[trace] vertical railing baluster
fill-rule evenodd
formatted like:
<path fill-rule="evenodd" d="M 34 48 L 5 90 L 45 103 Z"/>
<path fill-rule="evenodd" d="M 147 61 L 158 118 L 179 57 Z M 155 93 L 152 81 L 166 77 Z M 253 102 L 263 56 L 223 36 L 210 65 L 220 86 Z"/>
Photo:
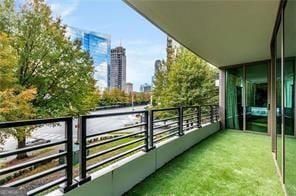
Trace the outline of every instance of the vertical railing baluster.
<path fill-rule="evenodd" d="M 64 193 L 65 193 L 77 187 L 77 183 L 74 183 L 73 180 L 73 119 L 74 118 L 70 117 L 65 121 L 65 137 L 67 141 L 65 145 L 66 151 L 66 179 L 67 177 L 66 183 L 61 185 L 60 188 L 60 190 Z"/>
<path fill-rule="evenodd" d="M 198 105 L 195 109 L 196 115 L 196 127 L 199 128 L 199 115 L 198 114 L 199 110 L 199 106 Z"/>
<path fill-rule="evenodd" d="M 154 142 L 153 138 L 154 136 L 153 132 L 154 120 L 154 112 L 153 110 L 149 110 L 149 133 L 148 132 L 149 140 L 149 148 L 150 150 L 154 148 Z"/>
<path fill-rule="evenodd" d="M 211 123 L 214 123 L 214 116 L 213 105 L 210 105 L 210 115 Z"/>
<path fill-rule="evenodd" d="M 178 108 L 178 112 L 179 122 L 179 130 L 178 135 L 180 136 L 184 135 L 183 128 L 183 107 L 182 106 Z"/>
<path fill-rule="evenodd" d="M 145 146 L 145 152 L 148 152 L 149 150 L 149 132 L 148 134 L 149 129 L 148 122 L 149 118 L 148 114 L 149 115 L 148 111 L 145 111 L 144 114 L 144 118 L 145 126 L 144 124 L 145 128 L 144 133 L 145 140 L 144 138 Z"/>
<path fill-rule="evenodd" d="M 197 115 L 198 121 L 198 128 L 201 128 L 202 126 L 202 119 L 201 115 L 202 111 L 202 107 L 200 106 L 198 106 L 198 115 L 197 113 L 198 117 Z"/>
<path fill-rule="evenodd" d="M 87 121 L 86 117 L 82 116 L 79 119 L 79 165 L 80 163 L 79 170 L 79 183 L 80 185 L 85 183 L 86 182 L 91 180 L 91 176 L 87 176 L 86 166 L 87 167 L 86 161 L 87 151 L 86 147 L 87 143 L 86 134 L 86 121 Z"/>
<path fill-rule="evenodd" d="M 217 104 L 215 108 L 217 109 L 215 109 L 216 113 L 216 122 L 218 122 L 219 116 L 219 106 Z"/>

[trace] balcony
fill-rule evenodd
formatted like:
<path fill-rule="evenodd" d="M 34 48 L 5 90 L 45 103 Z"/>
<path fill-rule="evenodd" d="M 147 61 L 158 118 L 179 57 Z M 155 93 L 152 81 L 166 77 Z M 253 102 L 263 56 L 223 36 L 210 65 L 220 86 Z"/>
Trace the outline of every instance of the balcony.
<path fill-rule="evenodd" d="M 244 133 L 238 130 L 221 131 L 196 145 L 170 162 L 162 168 L 127 192 L 127 195 L 284 195 L 281 186 L 272 155 L 270 151 L 271 146 L 269 137 L 265 135 L 249 133 Z"/>
<path fill-rule="evenodd" d="M 125 195 L 278 195 L 284 195 L 274 162 L 270 148 L 270 139 L 267 135 L 250 133 L 245 133 L 238 130 L 221 131 L 211 136 L 188 150 L 168 163 L 128 191 Z M 83 195 L 81 194 L 94 195 L 98 194 L 105 195 L 117 195 L 116 191 L 122 187 L 118 186 L 118 182 L 121 182 L 125 179 L 120 179 L 113 183 L 113 187 L 104 187 L 109 178 L 105 175 L 104 182 L 91 183 L 73 191 L 68 195 Z M 137 173 L 141 169 L 146 168 L 144 163 L 133 170 L 129 171 Z M 133 174 L 128 175 L 126 172 L 126 180 L 130 179 Z M 119 173 L 113 176 L 118 178 Z"/>
<path fill-rule="evenodd" d="M 207 195 L 211 194 L 236 195 L 284 195 L 279 176 L 271 152 L 270 137 L 265 134 L 257 134 L 233 130 L 220 131 L 220 125 L 217 106 L 194 106 L 115 113 L 94 114 L 80 117 L 78 135 L 79 151 L 79 163 L 74 163 L 73 148 L 74 143 L 73 136 L 73 118 L 48 119 L 16 122 L 5 122 L 0 124 L 1 128 L 15 127 L 65 122 L 65 136 L 63 140 L 28 147 L 12 151 L 1 152 L 0 157 L 9 157 L 21 152 L 35 151 L 57 145 L 65 145 L 66 150 L 40 158 L 23 162 L 12 166 L 0 169 L 0 173 L 5 175 L 22 171 L 33 166 L 38 172 L 29 173 L 10 181 L 1 187 L 19 187 L 26 191 L 28 196 L 40 193 L 51 195 L 119 195 L 123 194 L 132 195 L 145 195 L 198 194 Z M 129 115 L 141 116 L 141 122 L 134 125 L 130 125 L 110 130 L 105 130 L 98 133 L 91 132 L 90 125 L 96 123 L 95 129 L 102 122 L 115 117 L 126 118 Z M 53 167 L 45 170 L 41 168 L 45 165 Z M 54 160 L 59 159 L 58 165 Z"/>
<path fill-rule="evenodd" d="M 51 119 L 45 119 L 0 123 L 0 129 L 17 129 L 21 127 L 31 127 L 37 129 L 46 127 L 50 128 L 57 127 L 64 128 L 64 138 L 60 137 L 55 140 L 18 149 L 0 152 L 0 157 L 4 164 L 0 167 L 1 181 L 1 188 L 17 187 L 28 195 L 45 194 L 55 195 L 72 194 L 86 190 L 91 191 L 96 195 L 97 188 L 100 187 L 100 195 L 121 195 L 175 157 L 179 155 L 203 139 L 220 130 L 220 123 L 218 117 L 219 107 L 215 105 L 180 107 L 126 112 L 95 114 L 79 117 L 79 126 L 77 142 L 74 141 L 76 129 L 73 125 L 76 119 L 70 117 Z M 124 120 L 128 118 L 136 118 L 141 120 L 132 124 L 114 123 L 118 120 Z M 17 154 L 30 153 L 29 157 L 12 161 Z M 100 125 L 106 123 L 120 125 L 115 127 L 111 125 L 101 131 Z M 75 150 L 75 142 L 79 147 L 79 151 Z"/>

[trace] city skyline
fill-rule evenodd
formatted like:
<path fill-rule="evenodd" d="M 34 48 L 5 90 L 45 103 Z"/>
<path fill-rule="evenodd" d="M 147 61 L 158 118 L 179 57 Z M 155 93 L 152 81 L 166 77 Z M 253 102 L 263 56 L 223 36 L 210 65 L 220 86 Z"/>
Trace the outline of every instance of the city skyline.
<path fill-rule="evenodd" d="M 67 29 L 67 33 L 71 41 L 80 40 L 81 42 L 81 46 L 83 50 L 87 51 L 92 58 L 93 59 L 94 73 L 94 78 L 96 81 L 96 85 L 100 90 L 104 90 L 107 86 L 108 74 L 108 66 L 110 66 L 110 52 L 111 48 L 110 44 L 111 40 L 110 39 L 110 35 L 108 35 L 102 34 L 98 32 L 94 32 L 76 28 L 77 27 L 72 27 L 68 26 Z"/>
<path fill-rule="evenodd" d="M 66 0 L 62 1 L 54 0 L 45 0 L 51 7 L 54 16 L 60 16 L 63 24 L 87 30 L 111 35 L 111 47 L 114 48 L 121 45 L 126 48 L 127 64 L 127 75 L 126 81 L 134 84 L 134 89 L 139 89 L 141 84 L 147 83 L 151 84 L 151 79 L 154 74 L 154 62 L 158 59 L 166 59 L 166 35 L 147 21 L 141 16 L 135 13 L 132 9 L 128 7 L 120 0 L 100 0 L 96 1 L 92 0 Z M 98 13 L 100 13 L 100 17 L 92 17 Z"/>
<path fill-rule="evenodd" d="M 111 88 L 115 88 L 125 91 L 126 81 L 126 50 L 124 47 L 120 46 L 119 47 L 113 48 L 111 50 L 111 62 L 108 69 L 108 87 Z"/>

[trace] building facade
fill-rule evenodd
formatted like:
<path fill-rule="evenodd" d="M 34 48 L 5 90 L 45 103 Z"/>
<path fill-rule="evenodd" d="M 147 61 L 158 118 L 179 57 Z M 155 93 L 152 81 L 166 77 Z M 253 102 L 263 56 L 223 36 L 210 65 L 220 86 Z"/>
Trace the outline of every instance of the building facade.
<path fill-rule="evenodd" d="M 133 83 L 128 83 L 130 82 L 126 83 L 126 87 L 125 91 L 128 95 L 129 94 L 133 92 Z"/>
<path fill-rule="evenodd" d="M 171 62 L 176 56 L 181 47 L 181 45 L 179 43 L 169 36 L 167 36 L 167 49 L 166 47 L 167 55 L 167 62 Z"/>
<path fill-rule="evenodd" d="M 155 61 L 154 68 L 154 75 L 156 75 L 156 73 L 160 70 L 161 66 L 161 59 L 160 61 L 159 59 Z"/>
<path fill-rule="evenodd" d="M 151 92 L 152 88 L 151 85 L 150 85 L 146 83 L 145 83 L 141 85 L 140 88 L 140 92 Z"/>
<path fill-rule="evenodd" d="M 110 66 L 108 70 L 108 78 L 109 88 L 117 88 L 123 90 L 125 90 L 126 82 L 126 49 L 120 46 L 113 49 L 111 49 L 111 61 Z"/>
<path fill-rule="evenodd" d="M 72 27 L 67 27 L 67 33 L 71 41 L 79 40 L 81 42 L 83 50 L 88 52 L 93 60 L 94 64 L 94 77 L 97 82 L 97 84 L 96 84 L 98 88 L 103 89 L 107 87 L 108 79 L 108 67 L 110 64 L 111 40 L 109 35 L 105 35 L 97 32 L 87 31 Z"/>
<path fill-rule="evenodd" d="M 157 72 L 161 69 L 161 59 L 160 61 L 159 59 L 155 61 L 154 66 L 154 75 L 152 77 L 152 87 L 154 83 L 154 81 L 156 77 Z"/>

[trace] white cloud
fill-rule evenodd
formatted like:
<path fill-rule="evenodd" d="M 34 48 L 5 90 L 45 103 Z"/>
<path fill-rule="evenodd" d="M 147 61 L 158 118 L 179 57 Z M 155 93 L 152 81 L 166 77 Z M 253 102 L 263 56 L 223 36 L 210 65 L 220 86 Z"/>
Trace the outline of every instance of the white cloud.
<path fill-rule="evenodd" d="M 63 1 L 54 1 L 48 0 L 47 2 L 49 6 L 50 6 L 52 10 L 54 15 L 59 17 L 64 18 L 72 14 L 78 7 L 80 3 L 80 1 L 79 0 L 75 0 L 67 1 L 69 0 Z"/>

